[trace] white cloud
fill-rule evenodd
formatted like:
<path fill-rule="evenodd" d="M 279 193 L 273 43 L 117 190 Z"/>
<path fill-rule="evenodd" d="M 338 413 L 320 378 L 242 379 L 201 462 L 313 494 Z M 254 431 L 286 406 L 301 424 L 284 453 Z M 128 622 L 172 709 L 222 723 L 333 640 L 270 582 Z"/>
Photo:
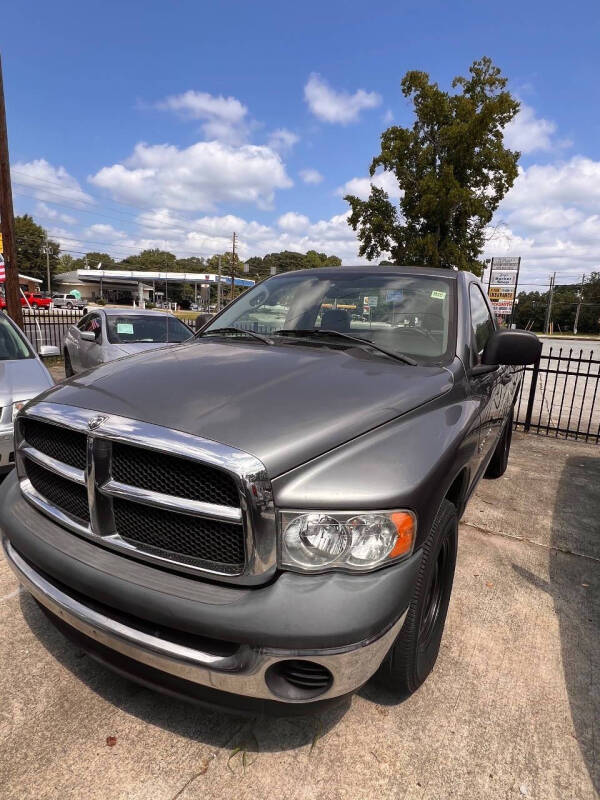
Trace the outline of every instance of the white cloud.
<path fill-rule="evenodd" d="M 35 215 L 43 219 L 54 220 L 70 225 L 75 224 L 76 218 L 68 214 L 63 213 L 41 201 L 35 205 Z"/>
<path fill-rule="evenodd" d="M 266 146 L 245 145 L 238 148 L 217 141 L 196 143 L 182 150 L 173 145 L 152 145 L 141 143 L 136 146 L 131 157 L 124 162 L 105 167 L 88 180 L 97 187 L 108 190 L 116 200 L 135 204 L 176 209 L 210 211 L 222 203 L 236 204 L 250 203 L 266 209 L 273 204 L 275 190 L 289 188 L 292 183 L 278 154 Z"/>
<path fill-rule="evenodd" d="M 355 195 L 364 200 L 368 199 L 372 185 L 385 190 L 390 198 L 398 200 L 402 194 L 395 175 L 389 171 L 382 171 L 371 177 L 356 177 L 351 179 L 337 189 L 336 194 L 343 197 L 347 194 Z"/>
<path fill-rule="evenodd" d="M 39 201 L 50 203 L 66 203 L 80 207 L 91 204 L 94 200 L 90 195 L 83 191 L 77 180 L 67 172 L 63 166 L 55 167 L 42 158 L 28 162 L 16 162 L 11 169 L 11 175 L 15 193 L 25 193 L 32 196 Z"/>
<path fill-rule="evenodd" d="M 600 162 L 579 155 L 567 161 L 521 168 L 516 182 L 501 204 L 495 219 L 497 227 L 486 247 L 486 256 L 503 255 L 520 255 L 523 259 L 524 278 L 547 278 L 551 271 L 558 270 L 558 281 L 568 281 L 577 273 L 597 269 L 600 249 Z"/>
<path fill-rule="evenodd" d="M 311 168 L 300 170 L 299 174 L 303 182 L 307 184 L 317 184 L 321 183 L 324 179 L 322 174 L 318 170 Z"/>
<path fill-rule="evenodd" d="M 234 97 L 215 96 L 208 93 L 189 90 L 181 94 L 170 96 L 155 104 L 155 107 L 162 110 L 175 111 L 185 118 L 203 120 L 202 130 L 207 139 L 222 141 L 232 144 L 240 144 L 246 140 L 249 128 L 247 121 L 248 108 Z"/>
<path fill-rule="evenodd" d="M 393 121 L 394 117 L 392 110 L 388 108 L 384 114 L 382 118 L 384 123 L 389 124 Z"/>
<path fill-rule="evenodd" d="M 379 94 L 359 89 L 353 94 L 343 91 L 336 91 L 318 74 L 312 72 L 304 88 L 304 97 L 312 113 L 324 122 L 346 124 L 357 121 L 362 110 L 377 107 L 382 102 Z"/>
<path fill-rule="evenodd" d="M 301 231 L 305 231 L 310 225 L 310 221 L 307 216 L 294 212 L 288 212 L 279 217 L 277 224 L 283 230 L 293 233 L 297 233 Z"/>
<path fill-rule="evenodd" d="M 278 152 L 287 152 L 299 141 L 300 137 L 295 133 L 284 128 L 280 128 L 272 132 L 269 136 L 267 142 L 267 146 Z"/>
<path fill-rule="evenodd" d="M 536 151 L 549 151 L 557 147 L 566 146 L 567 142 L 555 142 L 554 137 L 556 130 L 556 124 L 548 119 L 537 117 L 533 108 L 521 102 L 521 108 L 514 118 L 506 127 L 504 133 L 505 144 L 510 148 L 526 154 Z"/>

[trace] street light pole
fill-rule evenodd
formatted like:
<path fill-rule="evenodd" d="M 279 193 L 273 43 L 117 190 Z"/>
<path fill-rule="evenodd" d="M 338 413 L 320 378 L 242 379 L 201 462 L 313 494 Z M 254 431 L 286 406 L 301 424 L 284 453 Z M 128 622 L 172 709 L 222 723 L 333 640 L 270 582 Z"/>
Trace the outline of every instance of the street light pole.
<path fill-rule="evenodd" d="M 232 239 L 232 252 L 231 275 L 231 298 L 230 302 L 232 302 L 234 298 L 234 292 L 235 270 L 235 256 L 236 238 L 236 234 L 234 231 Z"/>
<path fill-rule="evenodd" d="M 550 285 L 548 303 L 546 312 L 546 316 L 544 328 L 544 332 L 547 334 L 549 330 L 551 318 L 551 314 L 553 299 L 554 285 L 555 287 L 556 272 L 554 272 Z"/>
<path fill-rule="evenodd" d="M 45 255 L 46 253 L 46 262 L 47 284 L 47 291 L 51 296 L 51 284 L 50 271 L 50 267 L 49 254 L 50 256 L 48 239 L 46 237 Z"/>

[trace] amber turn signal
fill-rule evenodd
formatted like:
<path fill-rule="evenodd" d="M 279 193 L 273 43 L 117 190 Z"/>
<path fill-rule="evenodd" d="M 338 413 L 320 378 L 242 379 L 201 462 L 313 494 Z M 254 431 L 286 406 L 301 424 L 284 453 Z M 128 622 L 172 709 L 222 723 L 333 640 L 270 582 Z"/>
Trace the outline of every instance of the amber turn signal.
<path fill-rule="evenodd" d="M 412 514 L 405 512 L 395 512 L 389 515 L 397 531 L 397 538 L 394 546 L 390 552 L 388 558 L 395 558 L 410 553 L 413 547 L 415 532 L 415 519 Z"/>

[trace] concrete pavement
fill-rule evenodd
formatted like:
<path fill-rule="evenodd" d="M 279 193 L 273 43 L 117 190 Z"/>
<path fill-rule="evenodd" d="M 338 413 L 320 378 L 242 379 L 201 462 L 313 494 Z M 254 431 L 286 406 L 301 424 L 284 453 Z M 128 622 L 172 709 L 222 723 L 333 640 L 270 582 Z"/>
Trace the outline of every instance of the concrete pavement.
<path fill-rule="evenodd" d="M 5 800 L 60 798 L 159 800 L 290 798 L 402 798 L 406 800 L 449 798 L 538 798 L 542 800 L 592 800 L 600 789 L 599 677 L 600 666 L 600 448 L 521 434 L 515 436 L 508 474 L 500 480 L 482 482 L 463 519 L 455 587 L 439 660 L 430 678 L 413 697 L 399 704 L 375 687 L 367 686 L 345 708 L 314 718 L 283 720 L 246 720 L 206 712 L 140 688 L 97 665 L 52 628 L 27 594 L 20 592 L 5 562 L 0 563 L 0 796 Z"/>

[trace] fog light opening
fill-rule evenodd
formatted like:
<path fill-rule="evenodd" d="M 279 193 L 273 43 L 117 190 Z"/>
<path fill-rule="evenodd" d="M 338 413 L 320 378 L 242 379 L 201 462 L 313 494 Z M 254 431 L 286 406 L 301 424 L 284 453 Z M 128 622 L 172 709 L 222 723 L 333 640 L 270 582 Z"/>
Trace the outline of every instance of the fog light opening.
<path fill-rule="evenodd" d="M 265 675 L 265 680 L 270 691 L 276 696 L 286 700 L 309 700 L 325 693 L 333 685 L 333 677 L 330 671 L 322 665 L 314 662 L 294 659 L 277 662 L 269 667 Z"/>

